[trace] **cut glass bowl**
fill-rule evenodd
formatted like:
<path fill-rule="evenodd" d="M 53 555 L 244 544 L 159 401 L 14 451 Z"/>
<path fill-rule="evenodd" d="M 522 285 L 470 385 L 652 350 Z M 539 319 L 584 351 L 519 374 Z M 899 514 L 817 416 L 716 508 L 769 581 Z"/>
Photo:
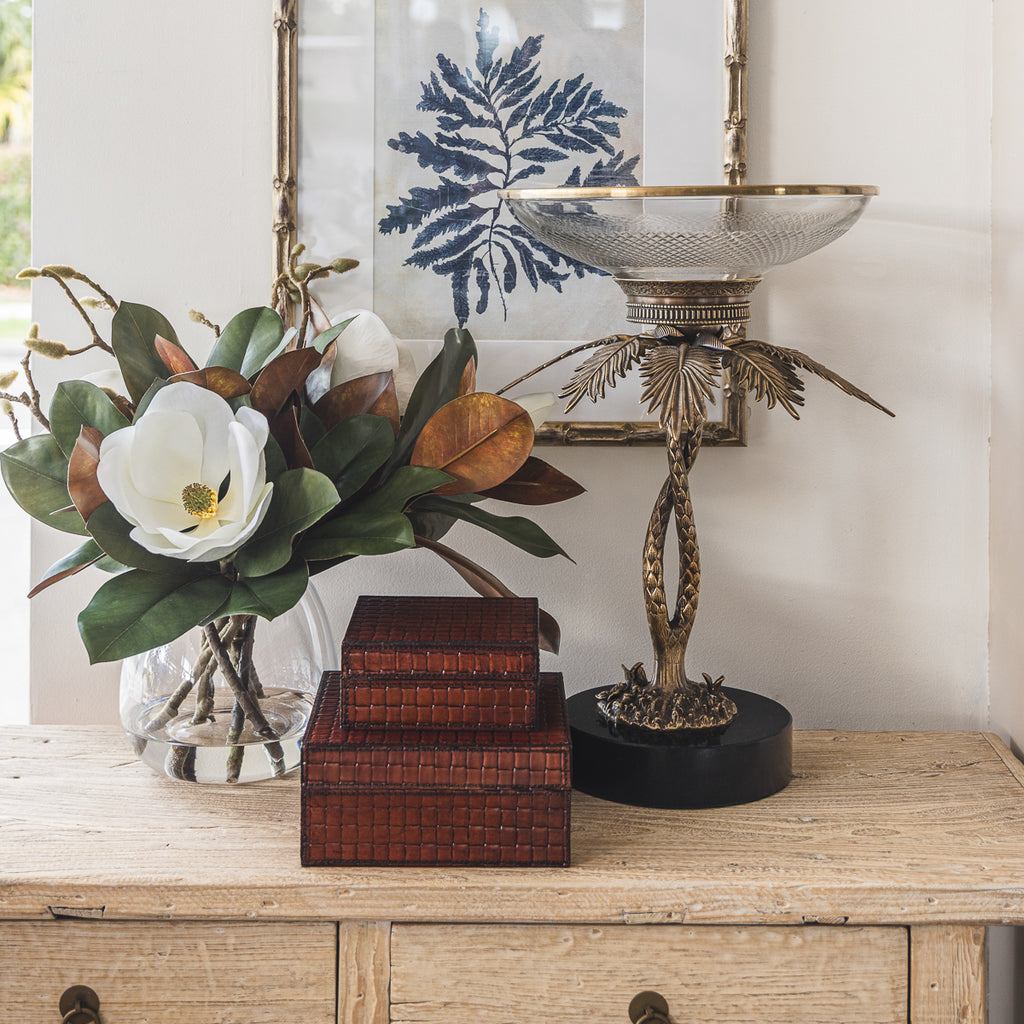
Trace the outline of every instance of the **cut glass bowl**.
<path fill-rule="evenodd" d="M 500 194 L 521 226 L 542 242 L 561 253 L 624 279 L 673 281 L 758 278 L 774 266 L 794 261 L 838 239 L 853 225 L 878 189 L 872 186 L 794 186 L 620 187 L 596 188 L 538 188 L 503 190 Z"/>

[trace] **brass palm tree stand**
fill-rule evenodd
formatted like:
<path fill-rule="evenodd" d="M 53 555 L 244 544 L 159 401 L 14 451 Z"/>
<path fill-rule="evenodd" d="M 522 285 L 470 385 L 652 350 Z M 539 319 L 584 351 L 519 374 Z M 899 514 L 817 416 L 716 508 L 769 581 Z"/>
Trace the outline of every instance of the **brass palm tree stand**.
<path fill-rule="evenodd" d="M 515 189 L 502 194 L 523 226 L 553 249 L 611 272 L 627 296 L 627 321 L 647 326 L 648 333 L 613 335 L 571 350 L 594 349 L 561 392 L 568 411 L 586 396 L 595 401 L 638 364 L 648 411 L 657 411 L 666 438 L 669 472 L 653 509 L 644 545 L 643 582 L 646 613 L 655 655 L 655 678 L 649 679 L 642 662 L 626 668 L 623 682 L 586 691 L 570 699 L 574 749 L 574 785 L 597 795 L 630 803 L 658 806 L 709 806 L 753 800 L 782 788 L 791 778 L 791 717 L 781 705 L 753 693 L 724 687 L 722 676 L 690 679 L 684 657 L 700 597 L 700 561 L 688 479 L 700 449 L 702 432 L 718 387 L 741 389 L 796 416 L 803 402 L 801 370 L 823 377 L 847 393 L 893 415 L 871 397 L 803 353 L 745 338 L 751 294 L 769 267 L 799 258 L 838 237 L 856 220 L 874 189 L 865 187 L 795 186 L 777 187 L 727 186 L 712 188 Z M 665 545 L 673 516 L 679 546 L 679 578 L 675 607 L 669 609 L 664 574 Z"/>

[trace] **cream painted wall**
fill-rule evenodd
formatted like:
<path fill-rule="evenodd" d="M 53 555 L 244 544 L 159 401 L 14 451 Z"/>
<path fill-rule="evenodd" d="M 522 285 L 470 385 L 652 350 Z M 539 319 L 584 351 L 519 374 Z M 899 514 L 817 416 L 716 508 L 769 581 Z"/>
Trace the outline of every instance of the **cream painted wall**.
<path fill-rule="evenodd" d="M 993 86 L 992 321 L 992 414 L 990 549 L 990 722 L 1020 757 L 1024 746 L 1024 538 L 1024 416 L 1020 396 L 1024 375 L 1024 346 L 1021 342 L 1024 307 L 1024 193 L 1020 186 L 1020 171 L 1024 163 L 1024 67 L 1019 58 L 1019 44 L 1024 35 L 1024 8 L 1010 0 L 997 0 L 994 10 Z M 991 931 L 992 1022 L 1019 1020 L 1024 1014 L 1024 929 Z"/>
<path fill-rule="evenodd" d="M 696 467 L 693 483 L 705 581 L 689 665 L 784 700 L 801 726 L 976 727 L 986 724 L 988 339 L 988 98 L 991 28 L 971 0 L 946 0 L 943 18 L 926 17 L 931 4 L 862 2 L 854 19 L 844 6 L 774 0 L 752 8 L 751 163 L 753 179 L 878 183 L 883 193 L 850 235 L 824 252 L 769 277 L 757 295 L 755 333 L 803 349 L 871 391 L 899 412 L 894 422 L 820 382 L 811 382 L 802 422 L 756 408 L 747 450 L 707 450 Z M 37 76 L 35 261 L 77 262 L 118 293 L 161 307 L 180 325 L 190 305 L 219 317 L 263 299 L 270 261 L 269 0 L 149 5 L 107 0 L 84 7 L 39 0 L 36 26 Z M 469 531 L 455 539 L 521 593 L 535 593 L 562 622 L 565 644 L 557 665 L 572 691 L 618 677 L 620 664 L 649 657 L 639 589 L 639 555 L 647 517 L 664 471 L 660 452 L 622 450 L 551 451 L 549 458 L 589 487 L 587 497 L 539 512 L 544 525 L 570 549 L 578 564 L 539 562 Z M 103 721 L 115 715 L 115 668 L 87 668 L 73 620 L 96 584 L 55 587 L 36 600 L 33 622 L 33 717 L 38 721 Z M 324 595 L 339 631 L 358 592 L 459 592 L 461 583 L 425 551 L 354 562 L 325 580 Z M 49 327 L 71 323 L 55 293 L 38 288 L 35 315 Z M 35 537 L 35 573 L 64 552 L 62 541 Z"/>

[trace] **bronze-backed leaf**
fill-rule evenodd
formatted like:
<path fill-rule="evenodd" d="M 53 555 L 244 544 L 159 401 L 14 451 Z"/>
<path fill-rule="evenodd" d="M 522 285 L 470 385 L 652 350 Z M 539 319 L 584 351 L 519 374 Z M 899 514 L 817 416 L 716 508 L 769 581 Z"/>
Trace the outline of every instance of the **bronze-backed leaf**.
<path fill-rule="evenodd" d="M 630 368 L 638 361 L 650 339 L 644 336 L 615 335 L 602 339 L 599 349 L 576 369 L 572 378 L 559 394 L 559 398 L 569 399 L 565 407 L 565 412 L 569 411 L 586 396 L 595 402 L 604 397 L 606 387 L 615 387 L 616 377 L 625 377 Z"/>
<path fill-rule="evenodd" d="M 356 378 L 338 385 L 326 393 L 313 407 L 313 411 L 328 430 L 341 421 L 356 415 L 371 413 L 376 403 L 389 387 L 394 388 L 393 372 L 388 370 Z"/>
<path fill-rule="evenodd" d="M 467 362 L 461 378 L 457 394 L 457 398 L 476 391 L 477 370 L 477 359 L 474 357 Z"/>
<path fill-rule="evenodd" d="M 760 341 L 749 341 L 744 344 L 757 347 L 764 354 L 781 361 L 791 367 L 795 366 L 806 370 L 828 381 L 850 396 L 855 397 L 892 417 L 896 414 L 878 402 L 868 394 L 812 358 L 797 350 L 775 346 Z"/>
<path fill-rule="evenodd" d="M 108 388 L 102 388 L 116 408 L 130 421 L 134 420 L 135 408 L 133 403 L 126 397 L 115 392 Z"/>
<path fill-rule="evenodd" d="M 331 389 L 331 378 L 337 355 L 337 347 L 336 340 L 332 340 L 325 348 L 321 357 L 319 364 L 308 376 L 305 383 L 306 400 L 310 406 L 314 405 Z"/>
<path fill-rule="evenodd" d="M 440 469 L 454 477 L 452 482 L 436 489 L 437 494 L 475 493 L 498 485 L 516 472 L 529 456 L 534 441 L 534 429 L 529 414 L 515 403 L 488 393 L 474 393 L 451 401 L 436 412 L 425 425 L 416 442 L 411 457 L 411 464 Z"/>
<path fill-rule="evenodd" d="M 796 407 L 804 404 L 803 390 L 804 385 L 787 361 L 776 357 L 762 348 L 761 342 L 742 340 L 731 344 L 721 354 L 722 360 L 728 367 L 736 384 L 754 395 L 756 401 L 766 399 L 769 410 L 779 403 L 794 419 L 800 419 Z"/>
<path fill-rule="evenodd" d="M 321 305 L 311 296 L 309 300 L 310 306 L 311 322 L 316 334 L 320 334 L 329 329 L 332 325 L 331 321 Z"/>
<path fill-rule="evenodd" d="M 187 373 L 196 369 L 196 364 L 182 348 L 157 334 L 154 339 L 155 348 L 159 357 L 171 374 L 180 374 Z"/>
<path fill-rule="evenodd" d="M 313 459 L 299 429 L 298 420 L 298 411 L 293 405 L 282 411 L 270 424 L 270 433 L 278 443 L 284 455 L 289 469 L 302 468 L 315 469 Z"/>
<path fill-rule="evenodd" d="M 534 456 L 530 456 L 515 474 L 497 486 L 479 492 L 485 497 L 528 505 L 538 505 L 558 502 L 569 499 L 585 492 L 585 488 L 553 466 Z"/>
<path fill-rule="evenodd" d="M 396 387 L 393 374 L 389 372 L 391 378 L 369 411 L 371 414 L 381 416 L 388 419 L 396 436 L 400 427 L 400 414 Z"/>
<path fill-rule="evenodd" d="M 94 428 L 83 426 L 69 460 L 68 475 L 68 489 L 74 505 L 86 523 L 94 510 L 109 500 L 98 483 L 97 474 L 100 447 L 103 439 L 102 433 Z"/>
<path fill-rule="evenodd" d="M 707 419 L 707 401 L 715 402 L 714 389 L 719 380 L 721 366 L 718 353 L 713 349 L 704 346 L 685 344 L 677 345 L 661 345 L 648 352 L 640 369 L 644 387 L 640 401 L 649 403 L 648 412 L 658 409 L 660 425 L 677 436 L 701 426 Z"/>
<path fill-rule="evenodd" d="M 452 567 L 475 592 L 484 597 L 493 597 L 516 598 L 515 594 L 491 573 L 465 556 L 442 544 L 418 535 L 415 538 L 418 546 L 432 551 L 437 554 Z M 541 649 L 557 654 L 560 646 L 560 628 L 555 618 L 542 609 L 539 609 L 539 645 Z"/>
<path fill-rule="evenodd" d="M 185 381 L 214 392 L 227 401 L 250 393 L 251 386 L 246 378 L 239 373 L 226 367 L 213 366 L 203 369 L 199 369 L 176 374 L 169 378 L 170 382 Z"/>
<path fill-rule="evenodd" d="M 88 539 L 77 549 L 55 563 L 49 568 L 44 576 L 29 592 L 27 596 L 31 598 L 58 582 L 82 571 L 105 557 L 103 550 L 92 539 Z"/>
<path fill-rule="evenodd" d="M 313 348 L 303 348 L 283 353 L 271 361 L 258 375 L 252 387 L 251 394 L 252 406 L 271 420 L 281 411 L 293 393 L 301 392 L 307 378 L 319 365 L 322 355 Z"/>

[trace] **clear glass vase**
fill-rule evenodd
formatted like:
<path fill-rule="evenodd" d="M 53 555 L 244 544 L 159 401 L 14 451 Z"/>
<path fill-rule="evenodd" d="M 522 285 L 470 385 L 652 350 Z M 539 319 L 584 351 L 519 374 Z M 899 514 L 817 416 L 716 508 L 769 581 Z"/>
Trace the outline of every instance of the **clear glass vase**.
<path fill-rule="evenodd" d="M 153 770 L 177 779 L 200 783 L 238 783 L 259 781 L 285 774 L 299 765 L 299 745 L 322 672 L 336 666 L 337 654 L 324 608 L 312 582 L 294 608 L 270 621 L 249 614 L 220 619 L 203 629 L 197 628 L 171 643 L 124 660 L 120 680 L 120 711 L 122 724 L 135 751 Z"/>

